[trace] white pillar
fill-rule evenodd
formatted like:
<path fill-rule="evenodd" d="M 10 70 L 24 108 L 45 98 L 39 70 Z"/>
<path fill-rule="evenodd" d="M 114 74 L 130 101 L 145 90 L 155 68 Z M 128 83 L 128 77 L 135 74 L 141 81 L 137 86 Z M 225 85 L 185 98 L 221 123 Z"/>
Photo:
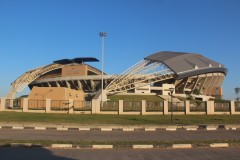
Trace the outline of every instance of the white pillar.
<path fill-rule="evenodd" d="M 233 115 L 234 115 L 236 111 L 235 110 L 235 101 L 232 100 L 230 103 L 230 114 Z"/>
<path fill-rule="evenodd" d="M 1 97 L 0 100 L 0 111 L 4 111 L 5 109 L 6 98 L 5 97 Z"/>
<path fill-rule="evenodd" d="M 92 105 L 91 108 L 92 109 L 91 112 L 93 114 L 97 113 L 96 112 L 96 99 L 92 99 L 91 104 Z"/>
<path fill-rule="evenodd" d="M 47 98 L 46 99 L 46 113 L 50 113 L 51 109 L 51 99 Z"/>
<path fill-rule="evenodd" d="M 207 115 L 211 115 L 214 114 L 214 101 L 207 101 Z"/>
<path fill-rule="evenodd" d="M 10 99 L 9 103 L 9 107 L 13 108 L 14 106 L 13 105 L 14 99 Z"/>
<path fill-rule="evenodd" d="M 73 99 L 69 99 L 69 112 L 67 113 L 71 114 L 74 113 L 73 107 L 73 103 L 74 103 Z"/>
<path fill-rule="evenodd" d="M 164 115 L 168 115 L 169 114 L 168 109 L 168 101 L 165 101 L 164 99 L 164 112 L 163 110 L 164 114 Z"/>
<path fill-rule="evenodd" d="M 93 99 L 92 102 L 92 114 L 95 114 L 100 113 L 100 100 L 97 99 Z"/>
<path fill-rule="evenodd" d="M 123 100 L 119 100 L 119 115 L 123 114 Z"/>
<path fill-rule="evenodd" d="M 185 114 L 190 114 L 190 102 L 189 101 L 185 101 Z"/>
<path fill-rule="evenodd" d="M 21 111 L 25 112 L 28 112 L 28 98 L 23 98 L 23 110 Z"/>
<path fill-rule="evenodd" d="M 146 115 L 146 100 L 142 100 L 142 115 Z"/>

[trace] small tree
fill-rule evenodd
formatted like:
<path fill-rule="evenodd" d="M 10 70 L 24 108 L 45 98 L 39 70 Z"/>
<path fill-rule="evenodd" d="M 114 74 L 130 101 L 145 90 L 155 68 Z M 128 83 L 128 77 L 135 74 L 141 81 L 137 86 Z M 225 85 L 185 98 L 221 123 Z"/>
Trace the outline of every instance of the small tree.
<path fill-rule="evenodd" d="M 240 92 L 240 88 L 239 87 L 235 87 L 237 88 L 234 88 L 235 93 L 237 97 L 236 98 L 237 101 L 239 101 L 240 97 L 239 96 Z"/>

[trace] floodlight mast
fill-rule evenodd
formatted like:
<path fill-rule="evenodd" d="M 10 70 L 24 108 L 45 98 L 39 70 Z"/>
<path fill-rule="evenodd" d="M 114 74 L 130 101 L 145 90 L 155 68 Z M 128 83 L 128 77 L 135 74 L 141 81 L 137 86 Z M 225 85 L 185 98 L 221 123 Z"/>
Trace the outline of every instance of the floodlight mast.
<path fill-rule="evenodd" d="M 101 83 L 101 103 L 102 105 L 103 97 L 103 81 L 104 67 L 104 38 L 106 37 L 107 33 L 105 32 L 100 32 L 99 34 L 102 39 L 102 73 L 101 80 L 102 78 Z"/>

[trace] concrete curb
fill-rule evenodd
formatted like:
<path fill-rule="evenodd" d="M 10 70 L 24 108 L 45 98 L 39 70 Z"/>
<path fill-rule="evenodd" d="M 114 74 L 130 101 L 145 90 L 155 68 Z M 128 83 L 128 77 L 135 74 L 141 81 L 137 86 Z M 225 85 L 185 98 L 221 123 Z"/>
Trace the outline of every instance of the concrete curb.
<path fill-rule="evenodd" d="M 156 131 L 156 128 L 145 128 L 145 131 Z"/>
<path fill-rule="evenodd" d="M 101 128 L 101 131 L 112 131 L 114 129 L 110 128 Z"/>
<path fill-rule="evenodd" d="M 119 127 L 115 126 L 105 127 L 72 127 L 58 126 L 54 127 L 40 126 L 26 126 L 22 125 L 16 126 L 18 125 L 14 125 L 12 126 L 0 126 L 0 129 L 5 129 L 22 130 L 26 129 L 43 130 L 49 130 L 66 131 L 70 130 L 87 131 L 128 131 L 126 132 L 133 131 L 161 131 L 159 130 L 166 131 L 177 131 L 181 130 L 192 131 L 204 130 L 208 131 L 225 130 L 240 130 L 240 126 L 228 125 L 214 125 L 216 126 L 210 125 L 208 126 L 206 125 L 185 126 L 175 126 L 155 127 L 147 127 L 149 126 L 143 127 Z"/>
<path fill-rule="evenodd" d="M 188 148 L 192 148 L 192 144 L 173 144 L 172 147 L 174 149 L 179 149 Z"/>
<path fill-rule="evenodd" d="M 73 145 L 71 144 L 53 144 L 52 143 L 51 148 L 73 148 Z"/>
<path fill-rule="evenodd" d="M 23 130 L 25 128 L 22 126 L 12 126 L 12 129 L 19 130 Z"/>
<path fill-rule="evenodd" d="M 79 128 L 79 131 L 90 131 L 90 128 Z"/>
<path fill-rule="evenodd" d="M 153 145 L 133 145 L 132 148 L 135 149 L 152 149 L 153 147 Z"/>
<path fill-rule="evenodd" d="M 51 148 L 55 148 L 72 149 L 70 148 L 84 149 L 88 148 L 95 149 L 119 149 L 117 148 L 126 149 L 185 149 L 198 148 L 202 148 L 202 146 L 195 145 L 191 144 L 172 144 L 172 146 L 170 148 L 169 146 L 163 147 L 155 146 L 152 144 L 147 144 L 141 145 L 143 144 L 125 145 L 110 145 L 112 144 L 104 145 L 99 144 L 89 145 L 83 145 L 65 144 L 55 144 L 45 145 L 41 144 L 23 143 L 11 143 L 9 144 L 0 144 L 0 148 L 3 147 L 33 147 L 46 148 L 44 147 Z M 211 144 L 205 145 L 205 148 L 226 148 L 230 147 L 229 144 L 230 143 L 213 143 Z"/>
<path fill-rule="evenodd" d="M 95 149 L 113 149 L 113 145 L 92 145 L 92 148 Z"/>
<path fill-rule="evenodd" d="M 10 146 L 13 147 L 32 147 L 34 145 L 31 143 L 11 143 Z"/>
<path fill-rule="evenodd" d="M 36 127 L 33 129 L 38 130 L 46 130 L 46 127 Z"/>
<path fill-rule="evenodd" d="M 196 127 L 189 127 L 191 128 L 186 128 L 187 131 L 197 131 L 199 129 Z"/>
<path fill-rule="evenodd" d="M 57 130 L 62 131 L 67 131 L 68 129 L 69 128 L 62 127 L 58 127 Z"/>
<path fill-rule="evenodd" d="M 134 131 L 134 128 L 123 128 L 123 131 Z"/>
<path fill-rule="evenodd" d="M 168 127 L 167 126 L 166 131 L 176 131 L 177 129 L 178 128 Z"/>
<path fill-rule="evenodd" d="M 210 144 L 210 147 L 213 148 L 228 148 L 229 146 L 229 144 L 227 143 L 214 143 Z"/>

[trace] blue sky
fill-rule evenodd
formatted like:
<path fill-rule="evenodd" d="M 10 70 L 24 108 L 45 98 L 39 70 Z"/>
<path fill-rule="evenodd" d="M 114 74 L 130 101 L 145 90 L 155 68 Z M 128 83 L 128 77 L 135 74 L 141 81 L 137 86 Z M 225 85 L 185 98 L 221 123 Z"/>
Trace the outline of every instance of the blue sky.
<path fill-rule="evenodd" d="M 0 0 L 0 81 L 0 96 L 5 96 L 10 88 L 10 83 L 26 71 L 51 63 L 55 60 L 64 58 L 87 57 L 95 57 L 101 60 L 101 39 L 98 34 L 101 30 L 107 32 L 107 36 L 105 42 L 105 72 L 111 74 L 118 74 L 150 54 L 161 51 L 176 51 L 198 53 L 225 65 L 228 70 L 228 74 L 223 84 L 224 94 L 224 98 L 232 99 L 235 97 L 234 92 L 234 87 L 240 87 L 240 0 Z M 100 69 L 102 63 L 88 63 Z"/>

